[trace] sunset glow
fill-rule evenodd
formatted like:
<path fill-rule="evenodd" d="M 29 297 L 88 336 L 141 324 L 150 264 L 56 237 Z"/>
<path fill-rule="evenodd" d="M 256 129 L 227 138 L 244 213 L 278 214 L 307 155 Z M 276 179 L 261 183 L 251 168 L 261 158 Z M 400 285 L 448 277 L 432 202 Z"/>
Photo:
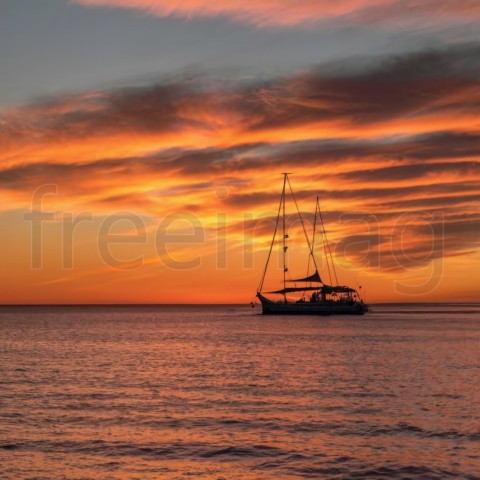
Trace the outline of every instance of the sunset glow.
<path fill-rule="evenodd" d="M 419 17 L 430 19 L 416 45 L 397 51 L 379 48 L 368 55 L 309 58 L 300 66 L 258 69 L 253 52 L 244 52 L 238 61 L 243 75 L 207 63 L 190 71 L 188 62 L 180 68 L 145 62 L 145 69 L 119 79 L 111 66 L 82 88 L 70 80 L 51 90 L 30 85 L 16 65 L 24 93 L 13 96 L 15 84 L 0 86 L 0 103 L 1 252 L 0 303 L 247 303 L 253 298 L 266 257 L 277 211 L 283 172 L 288 171 L 305 219 L 311 230 L 315 198 L 319 195 L 341 283 L 362 284 L 368 302 L 475 301 L 480 294 L 475 275 L 480 269 L 480 162 L 480 41 L 471 26 L 478 22 L 480 7 L 473 2 L 411 2 L 399 12 L 398 2 L 382 1 L 314 2 L 272 1 L 215 3 L 117 0 L 57 1 L 59 12 L 104 18 L 115 13 L 124 22 L 183 22 L 193 30 L 198 21 L 247 29 L 245 35 L 291 35 L 292 29 L 308 36 L 328 20 L 330 35 L 341 38 L 345 28 L 376 30 L 393 44 L 396 36 L 416 31 Z M 63 55 L 80 59 L 89 55 L 82 47 L 66 46 Z M 17 15 L 28 4 L 21 0 L 6 11 Z M 231 38 L 226 37 L 224 51 L 238 53 Z M 40 73 L 32 63 L 31 77 Z M 293 206 L 289 222 L 296 223 Z"/>

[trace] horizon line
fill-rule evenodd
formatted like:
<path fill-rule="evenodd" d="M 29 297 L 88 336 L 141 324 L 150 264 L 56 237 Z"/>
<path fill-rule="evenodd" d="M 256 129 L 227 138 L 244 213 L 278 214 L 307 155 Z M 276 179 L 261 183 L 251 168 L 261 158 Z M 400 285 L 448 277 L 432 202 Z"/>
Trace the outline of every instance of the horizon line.
<path fill-rule="evenodd" d="M 124 307 L 147 306 L 153 307 L 172 306 L 251 306 L 253 302 L 249 302 L 245 303 L 24 303 L 0 304 L 0 308 L 17 307 L 113 307 Z M 398 301 L 400 302 L 372 302 L 367 304 L 372 305 L 470 305 L 480 305 L 480 302 L 472 301 L 446 301 L 438 302 L 432 301 L 404 302 Z"/>

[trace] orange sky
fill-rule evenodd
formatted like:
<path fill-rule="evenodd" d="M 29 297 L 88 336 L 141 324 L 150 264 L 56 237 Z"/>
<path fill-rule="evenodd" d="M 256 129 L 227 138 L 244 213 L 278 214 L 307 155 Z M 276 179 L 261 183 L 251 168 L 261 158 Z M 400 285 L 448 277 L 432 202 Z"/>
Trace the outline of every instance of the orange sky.
<path fill-rule="evenodd" d="M 478 301 L 480 291 L 474 275 L 480 270 L 479 239 L 480 170 L 478 161 L 480 132 L 480 80 L 477 44 L 464 44 L 444 48 L 419 50 L 389 58 L 378 56 L 361 65 L 344 60 L 271 77 L 224 82 L 198 74 L 169 77 L 140 86 L 109 87 L 48 96 L 6 108 L 0 112 L 0 173 L 2 181 L 0 303 L 247 303 L 254 297 L 271 238 L 284 171 L 292 172 L 291 181 L 310 230 L 316 194 L 320 195 L 327 230 L 335 255 L 340 284 L 363 285 L 367 302 Z M 293 2 L 285 1 L 284 17 L 272 15 L 270 2 L 258 2 L 243 10 L 235 1 L 219 14 L 256 23 L 298 23 L 317 9 L 317 2 L 299 10 Z M 150 2 L 81 1 L 85 4 L 105 4 L 149 9 Z M 181 15 L 197 14 L 199 2 L 185 2 Z M 28 214 L 33 211 L 51 213 L 35 223 Z M 166 3 L 155 2 L 155 14 L 165 15 Z M 330 16 L 343 13 L 321 7 L 318 15 Z M 465 11 L 477 15 L 479 9 L 464 1 Z M 301 271 L 300 258 L 289 261 Z M 278 288 L 278 279 L 273 274 L 271 288 Z M 354 10 L 359 1 L 343 4 Z M 393 8 L 393 2 L 382 2 L 384 8 Z M 289 222 L 296 222 L 292 205 Z M 325 267 L 319 245 L 319 264 Z"/>

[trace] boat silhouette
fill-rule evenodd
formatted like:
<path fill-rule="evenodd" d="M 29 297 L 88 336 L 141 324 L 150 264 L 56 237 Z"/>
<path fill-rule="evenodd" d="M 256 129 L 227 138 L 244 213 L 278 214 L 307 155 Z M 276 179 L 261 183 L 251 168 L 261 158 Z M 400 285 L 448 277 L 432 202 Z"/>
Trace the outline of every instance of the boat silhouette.
<path fill-rule="evenodd" d="M 300 314 L 317 315 L 329 315 L 333 314 L 352 315 L 363 315 L 369 310 L 359 292 L 355 289 L 345 285 L 339 285 L 330 247 L 327 240 L 318 197 L 316 204 L 312 241 L 310 242 L 305 225 L 289 180 L 288 173 L 284 173 L 283 185 L 274 232 L 267 259 L 256 295 L 262 304 L 262 314 L 296 315 Z M 289 238 L 286 223 L 286 207 L 287 185 L 302 226 L 309 252 L 309 256 L 306 276 L 293 279 L 288 278 L 287 256 L 288 248 L 287 242 Z M 280 229 L 282 237 L 281 238 L 280 247 L 282 254 L 283 280 L 283 288 L 265 292 L 263 288 L 272 253 Z M 323 282 L 318 269 L 314 251 L 314 247 L 317 219 L 319 219 L 323 238 L 325 256 L 330 280 L 334 280 L 335 285 L 327 284 Z M 315 272 L 309 274 L 310 265 Z M 291 294 L 296 294 L 297 298 L 291 298 Z"/>

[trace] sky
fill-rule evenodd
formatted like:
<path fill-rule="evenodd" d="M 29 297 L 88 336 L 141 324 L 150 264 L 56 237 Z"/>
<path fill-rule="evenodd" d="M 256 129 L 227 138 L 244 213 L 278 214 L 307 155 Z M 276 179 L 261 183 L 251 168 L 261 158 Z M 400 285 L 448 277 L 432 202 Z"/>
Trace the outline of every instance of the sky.
<path fill-rule="evenodd" d="M 272 238 L 284 172 L 291 172 L 290 180 L 308 232 L 313 236 L 313 213 L 318 195 L 340 285 L 361 286 L 367 302 L 471 302 L 480 299 L 477 277 L 480 270 L 480 4 L 475 1 L 266 0 L 218 2 L 150 0 L 3 0 L 0 5 L 0 303 L 247 303 L 254 299 Z M 301 226 L 293 202 L 286 206 L 291 278 L 304 275 L 306 254 Z M 280 288 L 279 247 L 276 241 L 268 284 L 273 289 Z M 317 241 L 315 250 L 323 282 L 330 283 L 322 242 Z"/>

